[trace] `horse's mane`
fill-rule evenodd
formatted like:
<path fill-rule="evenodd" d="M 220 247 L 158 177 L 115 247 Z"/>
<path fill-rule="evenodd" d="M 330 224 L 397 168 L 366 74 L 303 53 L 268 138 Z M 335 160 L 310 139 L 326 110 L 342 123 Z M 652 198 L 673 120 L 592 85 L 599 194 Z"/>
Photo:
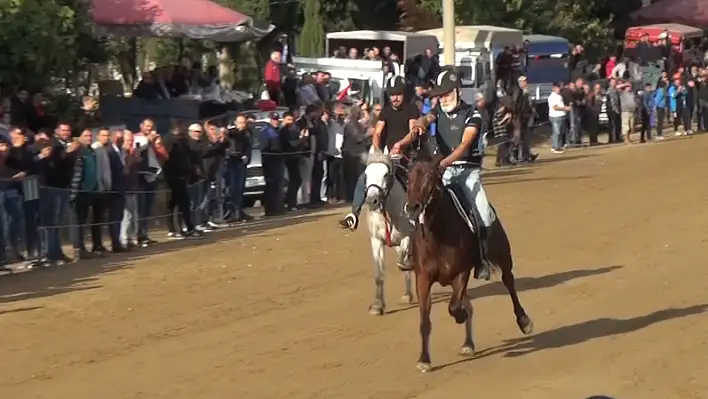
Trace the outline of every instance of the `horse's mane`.
<path fill-rule="evenodd" d="M 366 162 L 367 167 L 368 166 L 373 163 L 382 163 L 386 165 L 390 168 L 392 168 L 392 164 L 390 156 L 380 151 L 374 151 L 368 155 Z"/>

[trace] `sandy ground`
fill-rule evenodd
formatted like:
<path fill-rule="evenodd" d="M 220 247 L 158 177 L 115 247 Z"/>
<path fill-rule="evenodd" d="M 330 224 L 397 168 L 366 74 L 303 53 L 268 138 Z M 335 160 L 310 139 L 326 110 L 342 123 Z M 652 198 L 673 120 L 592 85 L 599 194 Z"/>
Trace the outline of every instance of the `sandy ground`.
<path fill-rule="evenodd" d="M 536 333 L 522 338 L 515 325 L 510 302 L 500 283 L 474 284 L 475 332 L 478 355 L 471 360 L 456 356 L 464 331 L 448 316 L 445 303 L 434 305 L 432 347 L 434 371 L 424 375 L 414 369 L 419 347 L 417 309 L 396 303 L 403 290 L 402 278 L 390 256 L 387 287 L 388 315 L 372 318 L 366 312 L 373 295 L 372 266 L 365 230 L 349 234 L 336 230 L 332 211 L 221 234 L 187 248 L 185 242 L 164 245 L 148 258 L 145 253 L 0 278 L 0 398 L 104 399 L 127 398 L 270 398 L 387 399 L 465 397 L 490 398 L 584 398 L 597 394 L 618 398 L 708 398 L 708 326 L 705 255 L 708 237 L 708 186 L 706 182 L 708 135 L 644 145 L 578 150 L 554 157 L 544 149 L 539 164 L 530 167 L 489 171 L 486 188 L 508 229 L 513 246 L 521 300 L 535 323 Z M 437 288 L 439 300 L 444 301 L 446 290 Z"/>

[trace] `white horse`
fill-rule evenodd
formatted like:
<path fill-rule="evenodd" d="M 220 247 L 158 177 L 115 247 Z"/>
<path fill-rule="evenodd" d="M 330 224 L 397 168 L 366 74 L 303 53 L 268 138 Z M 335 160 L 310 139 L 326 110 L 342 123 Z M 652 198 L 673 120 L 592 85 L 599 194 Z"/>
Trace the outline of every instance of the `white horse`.
<path fill-rule="evenodd" d="M 377 150 L 369 155 L 365 172 L 365 202 L 368 208 L 367 218 L 374 263 L 375 289 L 375 301 L 369 308 L 369 314 L 374 315 L 383 315 L 385 310 L 384 285 L 385 268 L 384 259 L 384 247 L 395 247 L 398 253 L 397 265 L 401 268 L 408 269 L 410 243 L 410 239 L 414 226 L 406 217 L 403 211 L 406 198 L 405 188 L 398 179 L 394 177 L 394 166 L 389 156 Z M 405 271 L 405 292 L 402 298 L 403 302 L 409 304 L 413 302 L 411 283 L 411 271 Z"/>

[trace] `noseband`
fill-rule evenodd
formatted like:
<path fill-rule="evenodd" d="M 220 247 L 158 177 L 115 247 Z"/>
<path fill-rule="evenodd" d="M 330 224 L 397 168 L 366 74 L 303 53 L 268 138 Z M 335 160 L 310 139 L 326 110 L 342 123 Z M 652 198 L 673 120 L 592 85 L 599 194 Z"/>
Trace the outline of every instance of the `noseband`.
<path fill-rule="evenodd" d="M 373 183 L 365 185 L 367 193 L 369 188 L 373 188 L 377 190 L 381 199 L 381 206 L 383 206 L 390 193 L 390 191 L 394 182 L 393 179 L 393 174 L 391 169 L 384 162 L 378 162 L 385 165 L 386 165 L 388 170 L 388 178 L 386 179 L 385 186 L 387 187 L 381 187 L 380 185 Z"/>

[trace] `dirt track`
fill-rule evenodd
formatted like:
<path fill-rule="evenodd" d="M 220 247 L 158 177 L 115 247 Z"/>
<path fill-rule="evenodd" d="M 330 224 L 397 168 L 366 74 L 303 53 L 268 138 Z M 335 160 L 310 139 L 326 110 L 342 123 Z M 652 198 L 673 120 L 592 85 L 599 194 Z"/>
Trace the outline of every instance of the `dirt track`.
<path fill-rule="evenodd" d="M 433 306 L 432 361 L 438 370 L 420 375 L 414 367 L 418 352 L 418 312 L 396 302 L 402 291 L 402 277 L 389 261 L 387 294 L 390 314 L 377 319 L 366 313 L 373 295 L 372 269 L 365 231 L 347 235 L 334 229 L 335 216 L 305 216 L 299 224 L 256 232 L 224 234 L 209 244 L 182 249 L 176 245 L 150 258 L 112 259 L 109 265 L 87 264 L 0 278 L 0 398 L 104 399 L 127 398 L 197 399 L 266 398 L 384 399 L 465 397 L 488 398 L 582 398 L 600 394 L 618 398 L 708 398 L 708 327 L 708 273 L 705 262 L 708 233 L 707 136 L 639 146 L 592 149 L 553 157 L 544 150 L 539 166 L 489 172 L 485 184 L 512 237 L 521 300 L 534 321 L 537 332 L 525 338 L 516 329 L 509 299 L 499 283 L 474 286 L 476 358 L 468 360 L 456 356 L 464 331 L 448 316 L 444 303 Z"/>

